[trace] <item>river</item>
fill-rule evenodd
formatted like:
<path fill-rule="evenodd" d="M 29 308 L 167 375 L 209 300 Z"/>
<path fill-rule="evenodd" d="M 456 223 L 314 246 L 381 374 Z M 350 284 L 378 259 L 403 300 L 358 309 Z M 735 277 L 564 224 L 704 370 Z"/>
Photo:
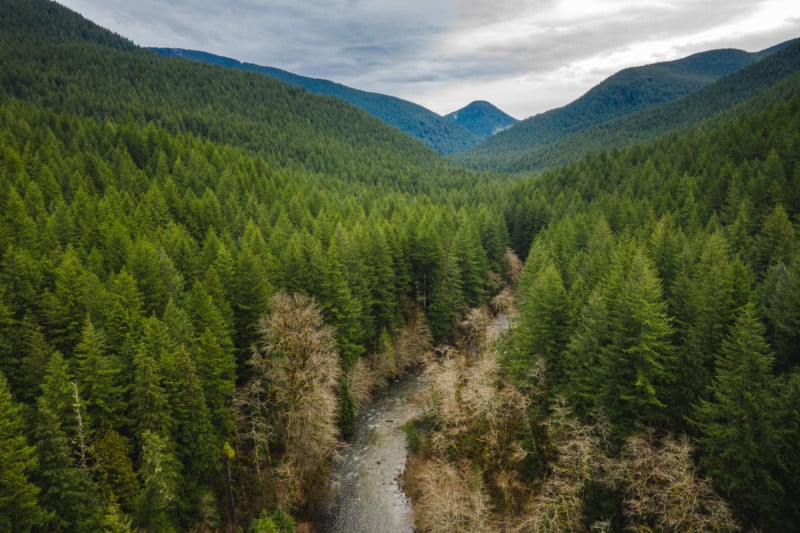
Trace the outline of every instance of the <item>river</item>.
<path fill-rule="evenodd" d="M 394 384 L 358 418 L 355 434 L 334 462 L 330 480 L 332 502 L 323 518 L 321 532 L 346 533 L 414 532 L 414 522 L 411 504 L 399 485 L 399 478 L 404 471 L 407 454 L 406 434 L 401 426 L 421 414 L 422 408 L 418 400 L 425 386 L 426 379 L 422 373 L 413 374 Z"/>
<path fill-rule="evenodd" d="M 356 429 L 349 442 L 334 461 L 330 479 L 330 503 L 322 515 L 320 531 L 334 533 L 355 533 L 414 532 L 414 521 L 411 503 L 398 484 L 405 467 L 407 452 L 406 434 L 401 426 L 422 414 L 421 399 L 427 382 L 424 373 L 417 372 L 394 384 L 358 418 Z M 509 317 L 502 314 L 493 319 L 487 329 L 487 345 L 491 345 L 501 333 L 509 328 Z"/>

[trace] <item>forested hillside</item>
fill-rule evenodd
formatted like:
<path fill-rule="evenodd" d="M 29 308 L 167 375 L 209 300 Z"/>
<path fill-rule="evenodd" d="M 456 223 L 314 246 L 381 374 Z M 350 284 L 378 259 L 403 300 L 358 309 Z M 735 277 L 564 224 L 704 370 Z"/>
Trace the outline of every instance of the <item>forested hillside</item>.
<path fill-rule="evenodd" d="M 234 524 L 245 527 L 258 516 L 260 527 L 291 527 L 290 513 L 301 513 L 313 499 L 338 440 L 352 427 L 358 403 L 418 360 L 431 342 L 448 336 L 463 310 L 494 292 L 508 237 L 500 211 L 469 198 L 482 179 L 453 168 L 432 151 L 363 112 L 334 99 L 311 95 L 263 76 L 155 56 L 50 2 L 4 2 L 0 8 L 3 95 L 0 99 L 0 200 L 4 214 L 0 227 L 0 410 L 0 530 L 208 530 Z"/>
<path fill-rule="evenodd" d="M 157 53 L 262 74 L 297 87 L 301 87 L 313 93 L 336 97 L 364 110 L 442 154 L 462 153 L 493 133 L 479 135 L 417 104 L 391 96 L 355 89 L 331 81 L 300 76 L 280 69 L 241 62 L 237 60 L 200 51 L 170 48 L 152 48 Z"/>
<path fill-rule="evenodd" d="M 800 79 L 798 42 L 641 120 L 631 139 L 645 139 L 723 111 L 712 119 L 646 145 L 606 150 L 533 178 L 465 171 L 358 108 L 251 73 L 155 55 L 46 0 L 6 0 L 0 6 L 0 398 L 0 531 L 294 531 L 294 520 L 310 520 L 330 462 L 373 392 L 427 360 L 435 389 L 423 420 L 409 429 L 422 457 L 417 486 L 418 528 L 431 531 L 732 530 L 790 531 L 800 522 L 800 417 L 800 240 Z M 517 283 L 520 314 L 493 356 L 480 352 L 488 311 L 511 308 L 504 282 Z"/>
<path fill-rule="evenodd" d="M 795 75 L 725 120 L 647 145 L 604 153 L 510 186 L 507 219 L 512 229 L 519 213 L 526 213 L 536 230 L 518 286 L 521 309 L 512 333 L 494 354 L 450 356 L 433 375 L 430 407 L 417 429 L 423 436 L 409 482 L 423 530 L 539 531 L 622 530 L 653 531 L 791 531 L 800 523 L 798 392 L 800 388 L 800 245 L 797 234 L 800 209 L 800 76 Z"/>
<path fill-rule="evenodd" d="M 485 101 L 475 101 L 464 107 L 446 115 L 445 118 L 453 122 L 461 125 L 484 139 L 492 136 L 503 130 L 508 128 L 518 122 L 518 121 L 490 103 Z"/>
<path fill-rule="evenodd" d="M 629 145 L 654 139 L 669 132 L 684 129 L 753 97 L 763 90 L 800 70 L 800 42 L 792 41 L 752 54 L 734 50 L 713 51 L 688 57 L 682 60 L 625 70 L 613 76 L 568 106 L 547 112 L 522 122 L 465 153 L 454 157 L 457 161 L 473 168 L 491 169 L 511 172 L 534 171 L 560 166 L 579 159 L 589 152 Z"/>
<path fill-rule="evenodd" d="M 394 185 L 412 190 L 425 186 L 423 177 L 432 168 L 441 169 L 447 165 L 436 153 L 364 112 L 333 98 L 314 95 L 264 76 L 157 56 L 101 29 L 56 4 L 41 0 L 28 1 L 10 0 L 0 5 L 0 59 L 4 63 L 0 75 L 0 91 L 7 96 L 33 101 L 48 107 L 102 120 L 110 118 L 123 122 L 129 119 L 141 125 L 151 122 L 174 132 L 190 132 L 214 141 L 241 146 L 264 157 L 271 166 L 287 166 L 349 179 Z"/>

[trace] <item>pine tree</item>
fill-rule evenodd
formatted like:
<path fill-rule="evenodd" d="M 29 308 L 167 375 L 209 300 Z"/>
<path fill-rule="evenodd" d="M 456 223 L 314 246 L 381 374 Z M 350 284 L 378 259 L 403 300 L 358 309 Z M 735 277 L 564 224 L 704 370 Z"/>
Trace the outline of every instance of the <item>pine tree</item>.
<path fill-rule="evenodd" d="M 142 435 L 142 461 L 139 471 L 142 487 L 137 503 L 136 522 L 143 530 L 165 532 L 174 531 L 174 526 L 171 521 L 169 515 L 176 505 L 178 482 L 179 466 L 173 454 L 169 448 L 168 441 L 153 431 L 145 430 Z"/>
<path fill-rule="evenodd" d="M 94 456 L 96 460 L 95 473 L 97 484 L 107 504 L 118 503 L 121 510 L 128 513 L 133 511 L 139 488 L 138 482 L 130 456 L 129 446 L 124 437 L 112 429 L 100 431 L 93 443 Z"/>
<path fill-rule="evenodd" d="M 222 441 L 215 433 L 201 385 L 196 372 L 194 363 L 188 351 L 183 345 L 174 352 L 168 353 L 164 365 L 164 382 L 171 409 L 171 421 L 174 427 L 175 456 L 182 467 L 181 475 L 176 488 L 176 507 L 191 516 L 196 516 L 201 496 L 205 494 L 207 482 L 219 468 L 218 460 L 221 455 Z"/>
<path fill-rule="evenodd" d="M 29 318 L 25 318 L 20 328 L 24 332 L 25 343 L 21 366 L 21 380 L 19 396 L 25 403 L 34 404 L 48 364 L 53 352 L 53 348 L 44 337 L 41 326 Z"/>
<path fill-rule="evenodd" d="M 168 435 L 171 425 L 168 398 L 162 383 L 161 361 L 164 357 L 164 353 L 172 347 L 167 333 L 158 319 L 151 317 L 147 322 L 145 335 L 134 358 L 134 378 L 130 398 L 129 408 L 137 436 L 141 443 L 145 432 L 149 431 L 161 435 Z"/>
<path fill-rule="evenodd" d="M 97 426 L 106 427 L 120 427 L 123 421 L 121 419 L 125 411 L 123 396 L 123 389 L 120 383 L 121 367 L 116 357 L 106 353 L 106 342 L 104 332 L 95 328 L 88 316 L 80 340 L 75 350 L 76 374 L 80 387 L 80 393 L 86 402 L 87 412 Z"/>
<path fill-rule="evenodd" d="M 644 425 L 659 423 L 664 405 L 662 399 L 666 393 L 666 384 L 673 366 L 671 345 L 669 341 L 672 330 L 660 284 L 653 267 L 642 251 L 630 242 L 622 242 L 612 255 L 612 268 L 598 286 L 586 306 L 579 327 L 568 348 L 570 364 L 565 392 L 576 399 L 579 407 L 584 399 L 589 401 L 587 407 L 593 410 L 601 410 L 608 416 L 616 437 L 623 438 L 641 429 Z"/>
<path fill-rule="evenodd" d="M 233 428 L 233 423 L 229 406 L 231 397 L 235 388 L 236 372 L 236 364 L 231 353 L 223 348 L 210 328 L 206 328 L 204 332 L 195 340 L 193 347 L 196 364 L 196 370 L 210 414 L 212 424 L 221 438 L 227 438 Z"/>
<path fill-rule="evenodd" d="M 14 384 L 18 384 L 20 379 L 19 372 L 20 360 L 14 349 L 14 339 L 15 321 L 9 308 L 3 301 L 3 296 L 2 289 L 0 286 L 0 372 L 3 372 Z"/>
<path fill-rule="evenodd" d="M 696 264 L 685 267 L 684 275 L 679 275 L 674 288 L 674 304 L 678 337 L 682 345 L 677 354 L 678 359 L 675 376 L 675 386 L 669 402 L 672 409 L 671 415 L 679 427 L 697 400 L 706 396 L 714 371 L 714 355 L 719 352 L 726 332 L 734 322 L 737 308 L 745 303 L 739 293 L 749 291 L 749 278 L 740 274 L 738 259 L 731 260 L 726 240 L 720 232 L 715 232 L 705 239 Z"/>
<path fill-rule="evenodd" d="M 431 330 L 435 338 L 441 339 L 454 328 L 461 313 L 465 312 L 466 304 L 463 294 L 463 284 L 458 262 L 458 255 L 461 251 L 456 249 L 453 242 L 447 242 L 440 249 L 442 254 L 441 259 L 441 270 L 436 271 L 432 285 L 427 313 Z"/>
<path fill-rule="evenodd" d="M 49 516 L 40 508 L 37 499 L 40 489 L 29 480 L 29 476 L 39 466 L 34 448 L 27 444 L 23 430 L 24 426 L 20 407 L 13 402 L 6 377 L 0 372 L 0 447 L 0 531 L 30 531 L 32 527 L 43 525 Z"/>
<path fill-rule="evenodd" d="M 85 318 L 88 313 L 94 319 L 101 316 L 101 309 L 107 308 L 105 291 L 96 275 L 88 271 L 81 262 L 73 247 L 69 246 L 64 253 L 61 263 L 55 270 L 55 292 L 48 295 L 45 309 L 52 329 L 54 346 L 64 353 L 69 353 L 78 342 Z"/>
<path fill-rule="evenodd" d="M 332 244 L 327 253 L 325 267 L 319 295 L 322 310 L 328 322 L 336 328 L 336 336 L 342 355 L 343 368 L 349 368 L 358 358 L 364 350 L 363 345 L 363 338 L 364 332 L 359 321 L 361 310 L 360 302 L 353 296 L 342 272 L 342 268 L 339 262 L 335 244 Z"/>
<path fill-rule="evenodd" d="M 772 372 L 773 357 L 764 338 L 765 328 L 758 317 L 754 306 L 749 303 L 742 308 L 730 333 L 725 339 L 716 361 L 716 373 L 711 388 L 711 398 L 696 405 L 693 418 L 701 433 L 698 441 L 704 453 L 699 461 L 711 476 L 719 490 L 731 501 L 733 508 L 745 518 L 745 522 L 759 528 L 769 528 L 778 513 L 776 505 L 780 500 L 782 489 L 775 478 L 780 462 L 778 455 L 779 432 L 776 426 L 776 393 Z"/>
<path fill-rule="evenodd" d="M 112 302 L 105 324 L 105 330 L 108 343 L 107 347 L 110 353 L 116 355 L 128 375 L 132 374 L 132 364 L 144 322 L 144 300 L 133 277 L 126 269 L 122 268 L 119 273 L 111 277 L 108 284 Z"/>
<path fill-rule="evenodd" d="M 53 513 L 48 527 L 58 530 L 91 531 L 97 529 L 102 519 L 102 507 L 96 498 L 87 463 L 86 441 L 83 418 L 76 409 L 80 405 L 76 400 L 77 387 L 73 388 L 66 363 L 56 351 L 48 366 L 42 387 L 42 393 L 37 402 L 37 417 L 34 430 L 38 463 L 36 482 L 43 489 L 40 498 L 42 507 Z"/>
<path fill-rule="evenodd" d="M 563 358 L 569 332 L 569 304 L 561 275 L 553 263 L 549 263 L 537 273 L 527 287 L 520 287 L 522 303 L 518 318 L 514 346 L 514 369 L 522 376 L 538 356 L 544 357 L 547 363 L 550 383 L 557 386 L 563 382 L 565 372 Z"/>
<path fill-rule="evenodd" d="M 776 368 L 781 370 L 795 367 L 800 361 L 800 252 L 795 252 L 787 263 L 778 263 L 769 269 L 764 283 L 763 298 L 764 311 L 768 321 L 768 335 L 776 351 Z"/>
<path fill-rule="evenodd" d="M 462 212 L 459 217 L 458 224 L 453 243 L 458 259 L 458 267 L 462 281 L 464 297 L 466 305 L 472 307 L 478 305 L 485 292 L 485 280 L 489 270 L 489 266 L 484 249 L 482 247 L 478 231 L 474 224 L 470 221 L 466 212 Z"/>

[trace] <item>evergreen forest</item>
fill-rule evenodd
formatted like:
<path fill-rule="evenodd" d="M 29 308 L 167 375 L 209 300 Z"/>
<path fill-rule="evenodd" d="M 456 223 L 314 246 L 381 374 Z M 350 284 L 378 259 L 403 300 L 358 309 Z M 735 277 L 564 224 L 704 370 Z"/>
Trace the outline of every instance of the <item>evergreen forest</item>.
<path fill-rule="evenodd" d="M 619 148 L 611 141 L 569 164 L 537 174 L 505 174 L 468 170 L 356 107 L 254 73 L 156 55 L 48 0 L 4 0 L 0 10 L 0 413 L 0 531 L 292 531 L 312 521 L 332 456 L 353 429 L 371 396 L 414 367 L 440 368 L 436 400 L 408 432 L 416 436 L 418 460 L 435 465 L 408 493 L 431 504 L 416 509 L 420 531 L 792 531 L 800 522 L 800 86 L 796 44 L 718 81 L 743 87 L 720 112 L 659 136 L 642 134 L 647 143 Z M 484 312 L 519 309 L 490 358 L 474 357 L 475 324 Z M 757 84 L 746 71 L 778 56 L 780 73 Z"/>

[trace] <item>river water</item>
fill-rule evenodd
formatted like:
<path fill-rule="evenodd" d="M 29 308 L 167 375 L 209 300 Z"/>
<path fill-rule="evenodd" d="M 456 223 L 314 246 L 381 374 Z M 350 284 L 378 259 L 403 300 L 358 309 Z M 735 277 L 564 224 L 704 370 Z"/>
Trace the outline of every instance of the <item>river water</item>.
<path fill-rule="evenodd" d="M 359 417 L 355 433 L 334 462 L 330 480 L 331 488 L 331 503 L 322 521 L 321 530 L 327 532 L 346 533 L 414 532 L 413 514 L 410 502 L 399 486 L 399 478 L 404 471 L 407 454 L 406 435 L 402 428 L 405 423 L 421 414 L 422 408 L 419 399 L 426 383 L 425 376 L 421 374 L 412 375 L 393 385 Z"/>
<path fill-rule="evenodd" d="M 329 483 L 330 501 L 321 518 L 320 531 L 334 533 L 398 533 L 414 531 L 414 521 L 411 503 L 399 486 L 399 479 L 405 468 L 407 453 L 406 435 L 402 427 L 407 422 L 419 416 L 423 410 L 422 399 L 427 382 L 424 373 L 417 372 L 394 384 L 358 418 L 355 431 L 348 444 L 334 461 Z M 486 330 L 486 345 L 491 346 L 502 332 L 509 328 L 510 322 L 508 315 L 501 314 L 493 319 Z"/>

